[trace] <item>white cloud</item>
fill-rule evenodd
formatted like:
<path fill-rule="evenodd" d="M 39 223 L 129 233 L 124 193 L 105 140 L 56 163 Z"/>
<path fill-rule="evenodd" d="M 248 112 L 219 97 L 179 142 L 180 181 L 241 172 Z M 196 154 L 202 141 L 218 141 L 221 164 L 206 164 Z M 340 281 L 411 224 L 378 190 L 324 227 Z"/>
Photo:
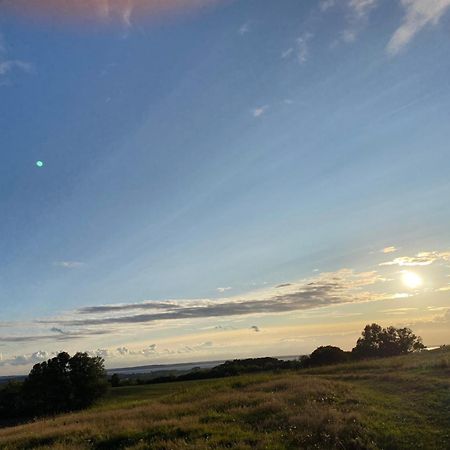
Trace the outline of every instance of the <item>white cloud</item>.
<path fill-rule="evenodd" d="M 306 62 L 309 56 L 309 45 L 308 43 L 313 36 L 313 34 L 309 32 L 305 33 L 296 40 L 297 46 L 297 55 L 298 61 L 302 64 Z"/>
<path fill-rule="evenodd" d="M 40 350 L 31 354 L 15 355 L 10 358 L 4 359 L 2 358 L 0 362 L 0 366 L 9 365 L 16 366 L 29 365 L 33 365 L 46 360 L 57 354 L 53 353 L 49 353 L 45 351 Z"/>
<path fill-rule="evenodd" d="M 404 266 L 427 266 L 437 261 L 441 261 L 450 262 L 450 252 L 437 252 L 433 251 L 431 252 L 421 252 L 413 256 L 404 256 L 398 257 L 390 261 L 379 264 L 381 266 L 389 266 L 393 265 Z"/>
<path fill-rule="evenodd" d="M 100 357 L 104 359 L 106 359 L 112 356 L 112 352 L 107 349 L 98 349 L 96 350 L 87 352 L 89 356 L 94 357 Z"/>
<path fill-rule="evenodd" d="M 79 268 L 83 266 L 85 264 L 84 263 L 77 261 L 58 261 L 53 264 L 55 265 L 62 268 L 73 269 Z"/>
<path fill-rule="evenodd" d="M 131 17 L 133 9 L 132 3 L 130 1 L 129 4 L 123 9 L 122 16 L 123 23 L 124 23 L 126 27 L 131 27 L 132 23 L 131 22 Z"/>
<path fill-rule="evenodd" d="M 322 12 L 326 12 L 333 7 L 339 5 L 346 11 L 346 15 L 347 25 L 345 29 L 339 33 L 339 37 L 331 43 L 331 48 L 337 46 L 340 42 L 349 43 L 353 43 L 356 39 L 358 35 L 367 24 L 369 16 L 372 10 L 378 6 L 380 0 L 343 0 L 339 1 L 331 0 L 323 0 L 319 5 L 319 7 Z"/>
<path fill-rule="evenodd" d="M 382 253 L 387 254 L 395 252 L 398 250 L 395 246 L 390 246 L 383 248 L 381 251 Z"/>
<path fill-rule="evenodd" d="M 340 34 L 340 40 L 346 43 L 350 43 L 354 42 L 361 31 L 367 24 L 370 13 L 378 4 L 378 0 L 348 0 L 347 7 L 349 11 L 348 18 L 348 26 Z"/>
<path fill-rule="evenodd" d="M 123 346 L 117 348 L 116 351 L 119 355 L 124 356 L 129 354 L 129 349 L 127 347 Z"/>
<path fill-rule="evenodd" d="M 253 109 L 252 112 L 253 116 L 255 117 L 259 117 L 266 113 L 269 107 L 268 105 L 264 105 Z"/>
<path fill-rule="evenodd" d="M 232 287 L 218 287 L 217 290 L 218 292 L 223 293 L 232 289 Z"/>
<path fill-rule="evenodd" d="M 323 0 L 319 2 L 319 7 L 322 12 L 324 12 L 335 6 L 336 2 L 336 0 Z"/>
<path fill-rule="evenodd" d="M 366 18 L 367 16 L 374 7 L 377 6 L 378 0 L 350 0 L 349 2 L 349 6 L 356 16 L 360 18 Z"/>
<path fill-rule="evenodd" d="M 155 344 L 151 344 L 146 347 L 141 349 L 135 350 L 130 349 L 124 346 L 116 348 L 114 352 L 111 353 L 111 355 L 126 356 L 130 356 L 141 355 L 145 356 L 154 355 L 157 351 L 156 349 L 157 345 Z"/>
<path fill-rule="evenodd" d="M 27 73 L 31 73 L 33 70 L 33 65 L 25 61 L 17 59 L 9 59 L 7 56 L 7 46 L 4 39 L 2 34 L 0 32 L 0 86 L 6 86 L 11 84 L 11 80 L 7 77 L 14 72 L 18 71 Z"/>
<path fill-rule="evenodd" d="M 295 40 L 295 47 L 290 47 L 286 49 L 281 52 L 281 58 L 286 59 L 296 56 L 299 63 L 302 64 L 306 62 L 309 56 L 309 41 L 313 38 L 313 34 L 309 32 L 305 32 Z"/>
<path fill-rule="evenodd" d="M 32 64 L 19 60 L 2 60 L 4 61 L 0 61 L 0 76 L 5 75 L 12 71 L 14 69 L 18 69 L 25 72 L 31 72 L 33 68 Z"/>
<path fill-rule="evenodd" d="M 390 40 L 387 46 L 387 50 L 389 54 L 394 55 L 401 51 L 414 37 L 418 33 L 427 25 L 436 25 L 440 19 L 450 6 L 450 0 L 401 0 L 401 3 L 405 10 L 405 16 L 403 22 L 393 35 Z"/>
<path fill-rule="evenodd" d="M 250 32 L 250 23 L 247 22 L 242 25 L 241 26 L 238 31 L 238 33 L 242 36 Z"/>
<path fill-rule="evenodd" d="M 406 307 L 404 308 L 394 308 L 382 310 L 380 312 L 387 314 L 405 314 L 413 311 L 417 311 L 418 309 L 419 308 L 410 307 Z"/>
<path fill-rule="evenodd" d="M 295 50 L 291 47 L 285 50 L 281 53 L 281 58 L 284 59 L 288 58 L 293 52 Z"/>
<path fill-rule="evenodd" d="M 341 40 L 345 42 L 346 43 L 351 43 L 355 41 L 356 40 L 357 32 L 357 31 L 358 30 L 349 28 L 350 29 L 346 29 L 341 32 Z"/>

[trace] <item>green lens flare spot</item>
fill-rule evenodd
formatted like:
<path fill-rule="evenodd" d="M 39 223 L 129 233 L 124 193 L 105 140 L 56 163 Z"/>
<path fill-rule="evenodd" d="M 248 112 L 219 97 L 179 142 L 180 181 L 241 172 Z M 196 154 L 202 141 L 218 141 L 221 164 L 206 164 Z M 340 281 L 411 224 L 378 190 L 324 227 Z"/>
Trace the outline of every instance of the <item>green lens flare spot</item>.
<path fill-rule="evenodd" d="M 43 161 L 39 160 L 36 162 L 36 166 L 40 168 L 44 166 L 44 165 Z"/>

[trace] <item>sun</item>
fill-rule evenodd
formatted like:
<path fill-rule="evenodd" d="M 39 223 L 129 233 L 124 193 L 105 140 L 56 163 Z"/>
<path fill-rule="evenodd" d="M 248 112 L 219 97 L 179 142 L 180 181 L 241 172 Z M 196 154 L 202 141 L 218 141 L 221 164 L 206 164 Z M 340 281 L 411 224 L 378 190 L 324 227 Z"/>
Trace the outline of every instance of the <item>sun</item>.
<path fill-rule="evenodd" d="M 404 271 L 402 275 L 402 281 L 405 286 L 411 289 L 415 289 L 419 287 L 423 284 L 423 281 L 421 277 L 417 274 L 413 272 L 408 271 Z"/>

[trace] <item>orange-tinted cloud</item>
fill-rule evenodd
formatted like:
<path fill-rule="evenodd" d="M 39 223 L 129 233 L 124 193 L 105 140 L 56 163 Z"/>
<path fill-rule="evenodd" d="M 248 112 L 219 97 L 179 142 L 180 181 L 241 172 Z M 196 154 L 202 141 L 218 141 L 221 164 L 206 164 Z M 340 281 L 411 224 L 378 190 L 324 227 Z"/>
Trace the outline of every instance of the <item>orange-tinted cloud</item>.
<path fill-rule="evenodd" d="M 84 23 L 98 22 L 103 23 L 121 23 L 129 26 L 134 20 L 156 17 L 163 15 L 179 13 L 199 9 L 217 4 L 221 0 L 3 0 L 0 4 L 0 11 L 9 13 L 27 18 L 34 18 L 61 22 L 72 21 Z"/>

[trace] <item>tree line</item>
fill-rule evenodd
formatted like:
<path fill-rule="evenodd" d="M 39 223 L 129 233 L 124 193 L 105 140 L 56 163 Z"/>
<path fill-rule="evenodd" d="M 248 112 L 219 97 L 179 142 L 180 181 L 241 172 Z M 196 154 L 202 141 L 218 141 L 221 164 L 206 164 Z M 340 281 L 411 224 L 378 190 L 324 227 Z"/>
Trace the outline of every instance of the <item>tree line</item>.
<path fill-rule="evenodd" d="M 100 357 L 91 357 L 86 353 L 77 353 L 73 356 L 61 351 L 57 356 L 34 366 L 29 374 L 23 382 L 8 382 L 0 391 L 0 419 L 9 420 L 16 418 L 24 419 L 82 409 L 91 405 L 105 393 L 109 383 L 114 387 L 124 384 L 118 375 L 114 374 L 108 381 L 104 365 L 104 360 Z M 143 382 L 153 383 L 226 377 L 264 371 L 277 371 L 289 369 L 302 369 L 368 358 L 395 356 L 421 350 L 425 348 L 420 337 L 416 336 L 409 328 L 382 327 L 377 324 L 366 325 L 352 352 L 347 352 L 335 346 L 320 346 L 309 355 L 296 360 L 286 361 L 271 357 L 259 358 L 237 359 L 223 363 L 210 369 L 197 369 L 181 375 L 171 375 L 154 378 Z"/>
<path fill-rule="evenodd" d="M 240 359 L 231 360 L 210 369 L 196 369 L 184 374 L 178 375 L 172 374 L 146 379 L 140 378 L 131 382 L 126 380 L 122 380 L 116 373 L 111 378 L 112 386 L 118 386 L 130 384 L 153 384 L 180 381 L 219 378 L 264 371 L 273 371 L 303 369 L 360 360 L 370 358 L 395 356 L 425 349 L 421 337 L 416 336 L 410 328 L 398 328 L 392 327 L 382 328 L 379 324 L 367 324 L 354 348 L 348 352 L 334 346 L 320 346 L 309 355 L 305 355 L 296 360 L 282 360 L 272 357 Z"/>

